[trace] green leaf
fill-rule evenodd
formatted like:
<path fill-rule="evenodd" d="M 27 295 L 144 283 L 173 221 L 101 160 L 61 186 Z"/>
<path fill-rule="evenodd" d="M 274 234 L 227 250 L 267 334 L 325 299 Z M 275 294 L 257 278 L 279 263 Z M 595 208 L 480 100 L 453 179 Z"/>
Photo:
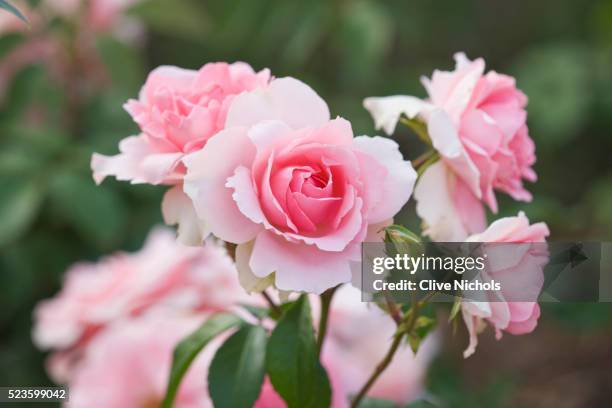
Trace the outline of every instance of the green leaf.
<path fill-rule="evenodd" d="M 388 256 L 392 256 L 395 254 L 410 254 L 414 256 L 417 256 L 423 252 L 422 243 L 420 237 L 405 227 L 400 225 L 392 225 L 385 228 L 385 239 Z"/>
<path fill-rule="evenodd" d="M 412 332 L 408 334 L 408 341 L 412 349 L 415 354 L 417 353 L 419 348 L 423 341 L 431 331 L 435 328 L 436 324 L 436 319 L 426 316 L 419 316 L 417 319 Z"/>
<path fill-rule="evenodd" d="M 0 8 L 4 9 L 8 11 L 26 23 L 28 23 L 28 21 L 26 17 L 14 6 L 7 1 L 5 0 L 0 0 Z"/>
<path fill-rule="evenodd" d="M 440 406 L 438 405 L 437 405 L 432 402 L 425 400 L 418 400 L 412 402 L 404 407 L 405 408 L 434 408 Z"/>
<path fill-rule="evenodd" d="M 421 240 L 419 236 L 411 231 L 407 228 L 401 225 L 394 224 L 385 228 L 385 232 L 386 238 L 392 242 L 401 243 L 408 243 L 421 244 Z"/>
<path fill-rule="evenodd" d="M 269 316 L 269 309 L 262 307 L 254 306 L 246 304 L 240 304 L 240 306 L 246 310 L 248 312 L 254 317 L 257 319 L 263 319 Z"/>
<path fill-rule="evenodd" d="M 287 403 L 290 408 L 299 407 L 328 407 L 331 402 L 331 389 L 326 372 L 318 359 L 309 303 L 306 295 L 302 295 L 283 315 L 273 332 L 268 343 L 266 357 L 266 366 L 269 377 L 275 389 Z"/>
<path fill-rule="evenodd" d="M 252 407 L 260 393 L 265 374 L 265 356 L 267 336 L 264 328 L 260 326 L 245 325 L 235 333 L 220 347 L 212 361 L 209 369 L 208 382 L 209 393 L 213 401 L 215 407 L 224 408 Z"/>
<path fill-rule="evenodd" d="M 359 408 L 394 408 L 397 406 L 394 402 L 386 400 L 374 398 L 365 398 L 359 403 Z"/>
<path fill-rule="evenodd" d="M 44 191 L 41 185 L 35 182 L 12 177 L 0 179 L 0 218 L 2 221 L 0 224 L 0 245 L 4 245 L 18 238 L 29 229 L 39 211 L 44 195 Z"/>
<path fill-rule="evenodd" d="M 209 319 L 199 328 L 194 332 L 182 340 L 175 348 L 173 354 L 173 360 L 165 398 L 162 407 L 165 408 L 171 408 L 179 386 L 183 377 L 193 361 L 203 348 L 213 339 L 218 335 L 232 327 L 239 325 L 242 321 L 237 317 L 230 314 L 217 314 Z"/>
<path fill-rule="evenodd" d="M 460 297 L 456 297 L 451 310 L 449 317 L 449 322 L 453 321 L 458 314 L 461 309 L 461 299 Z"/>

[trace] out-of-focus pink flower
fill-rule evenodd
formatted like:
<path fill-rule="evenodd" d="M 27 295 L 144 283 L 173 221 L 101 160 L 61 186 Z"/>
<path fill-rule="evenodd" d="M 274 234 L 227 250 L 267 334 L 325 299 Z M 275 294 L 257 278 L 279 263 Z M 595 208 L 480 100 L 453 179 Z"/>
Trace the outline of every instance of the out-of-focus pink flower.
<path fill-rule="evenodd" d="M 237 96 L 229 110 L 225 130 L 210 140 L 205 149 L 184 158 L 188 170 L 183 188 L 193 202 L 196 212 L 213 234 L 226 241 L 238 244 L 237 261 L 240 273 L 265 278 L 275 272 L 275 283 L 279 289 L 320 293 L 331 287 L 351 280 L 350 261 L 359 259 L 359 245 L 366 237 L 369 227 L 390 220 L 409 199 L 417 175 L 408 161 L 404 161 L 396 143 L 380 137 L 354 137 L 350 123 L 340 118 L 331 121 L 327 105 L 310 87 L 292 77 L 273 80 L 268 87 Z"/>
<path fill-rule="evenodd" d="M 540 309 L 537 300 L 544 282 L 543 266 L 548 262 L 548 251 L 545 242 L 549 232 L 545 223 L 530 224 L 525 214 L 521 212 L 517 216 L 499 219 L 490 225 L 483 233 L 470 236 L 468 242 L 485 242 L 483 250 L 486 255 L 485 268 L 481 280 L 494 279 L 500 283 L 501 291 L 487 292 L 484 301 L 462 300 L 462 312 L 470 337 L 469 345 L 463 355 L 467 357 L 474 353 L 477 343 L 477 333 L 484 328 L 485 319 L 495 328 L 497 339 L 501 338 L 503 331 L 516 335 L 529 333 L 535 329 L 540 313 Z"/>
<path fill-rule="evenodd" d="M 220 62 L 207 64 L 197 71 L 168 66 L 160 67 L 151 72 L 137 100 L 129 100 L 125 107 L 142 130 L 142 134 L 123 139 L 119 146 L 121 154 L 111 157 L 95 154 L 91 157 L 95 180 L 99 183 L 107 176 L 114 176 L 120 180 L 129 180 L 133 183 L 166 184 L 176 184 L 182 180 L 185 170 L 182 161 L 185 155 L 202 149 L 209 139 L 225 127 L 227 113 L 236 95 L 264 86 L 269 82 L 270 74 L 267 69 L 257 73 L 247 64 L 241 62 L 230 64 Z"/>
<path fill-rule="evenodd" d="M 455 55 L 456 69 L 450 72 L 436 70 L 431 79 L 423 78 L 423 83 L 429 94 L 429 101 L 423 101 L 410 97 L 367 98 L 364 104 L 374 117 L 377 125 L 392 133 L 402 113 L 411 119 L 419 115 L 425 122 L 434 148 L 440 153 L 443 162 L 435 168 L 427 169 L 416 187 L 417 211 L 426 224 L 425 233 L 439 241 L 461 240 L 473 233 L 481 232 L 485 227 L 484 203 L 496 214 L 497 202 L 494 190 L 502 191 L 517 200 L 530 201 L 532 196 L 523 186 L 523 180 L 536 181 L 536 175 L 531 167 L 535 162 L 535 148 L 526 126 L 526 96 L 516 88 L 514 78 L 491 71 L 485 73 L 485 63 L 481 58 L 471 62 L 462 52 Z"/>
<path fill-rule="evenodd" d="M 126 19 L 124 14 L 126 10 L 143 0 L 44 0 L 44 5 L 53 13 L 69 19 L 75 19 L 84 18 L 83 22 L 87 29 L 95 31 L 106 32 L 116 28 L 119 22 L 125 23 Z"/>
<path fill-rule="evenodd" d="M 179 341 L 198 327 L 205 320 L 206 315 L 194 316 L 157 314 L 115 322 L 92 340 L 74 369 L 68 385 L 70 389 L 70 401 L 65 405 L 70 408 L 145 407 L 158 407 L 164 398 L 172 359 L 173 349 Z M 181 384 L 173 406 L 181 408 L 202 408 L 213 407 L 206 390 L 207 368 L 223 337 L 219 337 L 206 347 L 198 356 L 189 369 Z"/>
<path fill-rule="evenodd" d="M 111 322 L 127 317 L 139 315 L 151 309 L 168 309 L 212 311 L 226 310 L 237 302 L 245 299 L 246 294 L 237 282 L 235 269 L 225 249 L 210 241 L 202 248 L 191 248 L 177 244 L 173 232 L 163 229 L 156 229 L 150 235 L 142 251 L 132 254 L 120 253 L 103 259 L 99 262 L 77 264 L 67 272 L 63 288 L 55 298 L 41 302 L 35 310 L 35 324 L 33 335 L 35 343 L 42 349 L 70 350 L 81 347 Z"/>
<path fill-rule="evenodd" d="M 338 289 L 334 297 L 329 318 L 328 334 L 322 355 L 323 362 L 328 366 L 337 368 L 338 386 L 345 394 L 345 401 L 357 393 L 383 358 L 391 342 L 396 329 L 396 324 L 389 316 L 375 305 L 361 302 L 361 291 L 350 285 L 346 285 Z M 374 384 L 367 396 L 394 401 L 399 405 L 403 405 L 421 396 L 427 367 L 437 348 L 435 333 L 425 340 L 416 357 L 407 343 L 401 345 L 391 363 Z"/>

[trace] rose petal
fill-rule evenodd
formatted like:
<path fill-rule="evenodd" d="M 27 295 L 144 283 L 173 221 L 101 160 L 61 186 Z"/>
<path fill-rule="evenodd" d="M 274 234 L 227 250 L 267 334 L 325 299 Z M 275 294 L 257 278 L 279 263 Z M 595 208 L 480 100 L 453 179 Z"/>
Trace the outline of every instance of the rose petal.
<path fill-rule="evenodd" d="M 275 271 L 275 282 L 278 289 L 285 290 L 302 291 L 311 293 L 320 294 L 327 289 L 351 280 L 350 260 L 359 255 L 358 251 L 329 252 L 319 250 L 316 246 L 289 242 L 283 238 L 265 230 L 257 236 L 249 264 L 254 275 L 260 277 L 265 277 Z"/>
<path fill-rule="evenodd" d="M 242 243 L 252 240 L 263 227 L 253 222 L 242 213 L 233 197 L 233 190 L 226 186 L 227 181 L 233 174 L 236 168 L 240 166 L 249 167 L 255 154 L 255 148 L 251 142 L 244 128 L 233 128 L 221 132 L 209 141 L 205 149 L 187 156 L 184 160 L 187 170 L 184 186 L 184 191 L 192 199 L 197 215 L 204 221 L 211 232 L 221 239 L 233 243 Z"/>
<path fill-rule="evenodd" d="M 289 77 L 272 80 L 268 87 L 239 95 L 234 100 L 227 116 L 226 127 L 243 126 L 250 126 L 265 120 L 279 120 L 284 122 L 295 129 L 322 125 L 328 121 L 330 117 L 328 106 L 313 89 L 299 80 Z"/>
<path fill-rule="evenodd" d="M 379 223 L 395 216 L 406 203 L 412 194 L 417 177 L 416 171 L 412 167 L 411 163 L 403 160 L 403 157 L 399 150 L 398 144 L 392 140 L 380 137 L 371 137 L 361 136 L 354 139 L 354 146 L 359 150 L 369 155 L 378 161 L 380 165 L 384 166 L 387 170 L 377 204 L 372 209 L 370 207 L 367 215 L 368 223 Z"/>
<path fill-rule="evenodd" d="M 166 192 L 163 198 L 162 205 L 162 211 L 164 222 L 168 225 L 174 225 L 178 224 L 177 230 L 178 234 L 177 238 L 179 242 L 185 245 L 190 245 L 197 246 L 202 244 L 208 233 L 204 222 L 200 220 L 197 216 L 191 200 L 183 191 L 181 185 L 177 185 Z"/>
<path fill-rule="evenodd" d="M 377 130 L 382 129 L 389 135 L 393 134 L 402 113 L 410 119 L 415 118 L 423 109 L 426 103 L 420 99 L 410 96 L 399 96 L 377 97 L 371 97 L 364 99 L 363 104 L 364 108 L 371 114 L 375 122 L 375 126 Z"/>

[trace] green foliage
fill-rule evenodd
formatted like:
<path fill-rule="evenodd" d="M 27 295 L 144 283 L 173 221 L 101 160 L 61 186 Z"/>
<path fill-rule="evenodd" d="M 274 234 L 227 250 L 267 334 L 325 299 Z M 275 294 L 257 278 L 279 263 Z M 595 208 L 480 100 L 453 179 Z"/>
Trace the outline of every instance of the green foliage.
<path fill-rule="evenodd" d="M 418 351 L 420 346 L 430 332 L 436 327 L 437 323 L 437 319 L 427 316 L 419 316 L 416 321 L 412 332 L 408 334 L 408 342 L 415 355 Z"/>
<path fill-rule="evenodd" d="M 197 1 L 192 0 L 188 0 L 168 2 L 167 0 L 147 0 L 133 7 L 131 13 L 146 23 L 150 29 L 172 36 L 189 40 L 194 38 L 197 39 L 208 34 L 209 23 L 207 14 L 198 6 Z"/>
<path fill-rule="evenodd" d="M 57 174 L 50 182 L 50 202 L 53 213 L 58 217 L 74 228 L 77 233 L 87 240 L 102 247 L 107 247 L 112 243 L 117 241 L 123 234 L 125 230 L 127 217 L 126 210 L 120 196 L 108 186 L 96 186 L 91 178 L 67 172 Z"/>
<path fill-rule="evenodd" d="M 431 403 L 427 401 L 418 401 L 414 403 L 416 408 L 428 408 L 437 406 L 444 407 L 476 407 L 499 408 L 506 406 L 504 403 L 512 393 L 514 389 L 514 384 L 507 374 L 499 374 L 482 383 L 475 389 L 467 386 L 467 378 L 460 369 L 458 357 L 444 354 L 434 360 L 427 375 L 427 389 L 435 398 Z M 406 408 L 412 408 L 411 404 Z"/>
<path fill-rule="evenodd" d="M 318 359 L 314 332 L 308 298 L 306 295 L 302 295 L 281 317 L 269 340 L 266 355 L 266 370 L 275 389 L 287 403 L 290 408 L 298 407 L 311 408 L 329 406 L 331 401 L 331 390 L 327 374 Z"/>
<path fill-rule="evenodd" d="M 0 0 L 0 8 L 8 11 L 13 14 L 19 18 L 25 23 L 27 23 L 27 20 L 25 16 L 14 6 L 9 2 L 6 0 Z"/>
<path fill-rule="evenodd" d="M 265 373 L 265 357 L 267 337 L 265 329 L 260 326 L 244 325 L 235 333 L 220 347 L 210 365 L 208 377 L 208 389 L 215 407 L 242 408 L 240 407 L 251 408 L 259 396 Z"/>
<path fill-rule="evenodd" d="M 540 145 L 545 144 L 556 146 L 568 142 L 573 139 L 588 117 L 587 111 L 591 102 L 592 88 L 592 83 L 589 78 L 591 65 L 585 62 L 591 60 L 592 56 L 585 49 L 569 44 L 559 45 L 535 48 L 521 58 L 517 75 L 518 85 L 529 96 L 530 100 L 528 107 L 530 118 L 534 120 L 534 126 L 532 131 Z"/>
<path fill-rule="evenodd" d="M 174 349 L 172 365 L 165 398 L 163 404 L 163 408 L 171 408 L 182 379 L 193 361 L 205 346 L 218 335 L 227 330 L 240 324 L 241 320 L 236 316 L 229 314 L 217 314 L 209 319 L 199 328 L 180 342 Z"/>
<path fill-rule="evenodd" d="M 11 178 L 9 179 L 0 179 L 0 218 L 2 222 L 0 225 L 0 246 L 4 245 L 22 236 L 28 229 L 34 221 L 36 217 L 44 196 L 44 192 L 39 184 L 34 181 L 26 180 L 19 178 Z"/>
<path fill-rule="evenodd" d="M 381 399 L 369 398 L 364 398 L 360 403 L 358 408 L 394 408 L 398 405 L 393 402 Z"/>

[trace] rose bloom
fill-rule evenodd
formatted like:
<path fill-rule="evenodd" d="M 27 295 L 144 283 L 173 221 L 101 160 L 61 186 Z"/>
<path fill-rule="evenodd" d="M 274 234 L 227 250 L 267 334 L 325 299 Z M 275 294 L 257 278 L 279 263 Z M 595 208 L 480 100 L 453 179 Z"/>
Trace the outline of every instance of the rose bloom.
<path fill-rule="evenodd" d="M 265 69 L 257 73 L 246 63 L 239 62 L 230 64 L 220 62 L 206 64 L 198 71 L 169 66 L 160 67 L 151 72 L 137 100 L 129 100 L 124 107 L 131 115 L 142 131 L 141 135 L 124 138 L 119 144 L 120 154 L 112 157 L 94 154 L 91 163 L 95 181 L 100 184 L 106 176 L 114 176 L 120 180 L 129 180 L 133 183 L 140 183 L 178 185 L 166 193 L 161 207 L 166 224 L 179 224 L 179 239 L 185 244 L 198 244 L 208 234 L 195 216 L 191 203 L 183 194 L 181 185 L 185 172 L 183 158 L 188 154 L 202 149 L 211 138 L 224 128 L 228 111 L 236 95 L 266 86 L 270 78 L 269 70 Z"/>
<path fill-rule="evenodd" d="M 537 299 L 544 283 L 543 267 L 548 262 L 548 251 L 545 243 L 550 231 L 545 223 L 530 224 L 524 213 L 520 212 L 517 216 L 502 218 L 492 223 L 484 232 L 470 236 L 467 242 L 484 242 L 485 268 L 483 275 L 484 280 L 493 279 L 500 282 L 501 290 L 496 292 L 487 292 L 482 302 L 471 299 L 462 301 L 462 312 L 470 337 L 469 346 L 464 352 L 464 358 L 473 354 L 477 345 L 477 332 L 484 329 L 485 321 L 490 323 L 494 328 L 498 339 L 502 337 L 502 331 L 517 335 L 529 333 L 535 329 L 540 313 L 540 308 Z"/>
<path fill-rule="evenodd" d="M 164 398 L 169 375 L 174 347 L 183 338 L 195 330 L 206 319 L 206 315 L 195 316 L 155 314 L 116 322 L 107 328 L 89 343 L 82 357 L 75 366 L 72 377 L 67 384 L 70 390 L 70 401 L 64 405 L 69 408 L 146 407 L 159 407 Z M 207 368 L 222 339 L 219 337 L 206 347 L 195 359 L 182 381 L 173 406 L 179 408 L 208 408 L 213 406 L 207 392 Z"/>
<path fill-rule="evenodd" d="M 485 73 L 485 63 L 481 58 L 471 62 L 462 52 L 455 55 L 456 65 L 454 72 L 435 71 L 431 79 L 425 78 L 421 79 L 430 97 L 427 101 L 405 96 L 365 99 L 364 104 L 374 117 L 377 125 L 392 133 L 402 113 L 411 119 L 418 116 L 425 121 L 433 146 L 443 159 L 426 170 L 416 187 L 417 212 L 427 225 L 424 233 L 439 241 L 459 241 L 474 233 L 481 232 L 486 226 L 484 203 L 496 214 L 497 204 L 494 190 L 501 191 L 520 201 L 531 201 L 531 194 L 523 188 L 523 180 L 536 181 L 536 175 L 531 167 L 535 162 L 535 148 L 526 125 L 526 96 L 516 88 L 514 78 L 491 71 Z"/>
<path fill-rule="evenodd" d="M 338 284 L 351 281 L 350 261 L 360 259 L 360 243 L 366 239 L 368 230 L 378 232 L 381 223 L 388 223 L 410 197 L 416 176 L 409 162 L 404 161 L 395 142 L 379 137 L 354 137 L 350 123 L 340 117 L 331 121 L 327 105 L 310 87 L 293 78 L 274 79 L 269 86 L 236 97 L 228 112 L 226 128 L 208 142 L 206 148 L 184 158 L 187 168 L 184 189 L 193 202 L 197 214 L 211 232 L 223 240 L 237 244 L 237 263 L 243 282 L 248 281 L 244 275 L 256 278 L 273 278 L 278 289 L 319 293 Z"/>
<path fill-rule="evenodd" d="M 134 254 L 118 253 L 102 259 L 97 263 L 83 263 L 74 265 L 66 274 L 63 288 L 54 298 L 43 301 L 35 308 L 34 344 L 43 349 L 52 349 L 69 351 L 83 346 L 108 324 L 119 319 L 139 315 L 153 308 L 205 311 L 210 312 L 226 310 L 247 296 L 236 280 L 234 266 L 224 248 L 211 241 L 202 248 L 185 247 L 177 243 L 172 232 L 165 229 L 155 229 L 150 234 L 142 250 Z"/>
<path fill-rule="evenodd" d="M 208 63 L 198 71 L 169 66 L 162 66 L 151 72 L 141 92 L 138 100 L 131 100 L 126 103 L 125 108 L 139 126 L 143 133 L 122 140 L 119 147 L 121 154 L 111 157 L 94 154 L 92 161 L 95 181 L 100 182 L 107 176 L 111 175 L 120 180 L 129 180 L 133 183 L 166 184 L 175 184 L 180 182 L 185 172 L 182 160 L 185 155 L 202 149 L 209 139 L 224 128 L 228 110 L 237 94 L 266 85 L 270 75 L 268 69 L 257 73 L 247 64 L 239 62 L 231 64 L 221 63 Z"/>

